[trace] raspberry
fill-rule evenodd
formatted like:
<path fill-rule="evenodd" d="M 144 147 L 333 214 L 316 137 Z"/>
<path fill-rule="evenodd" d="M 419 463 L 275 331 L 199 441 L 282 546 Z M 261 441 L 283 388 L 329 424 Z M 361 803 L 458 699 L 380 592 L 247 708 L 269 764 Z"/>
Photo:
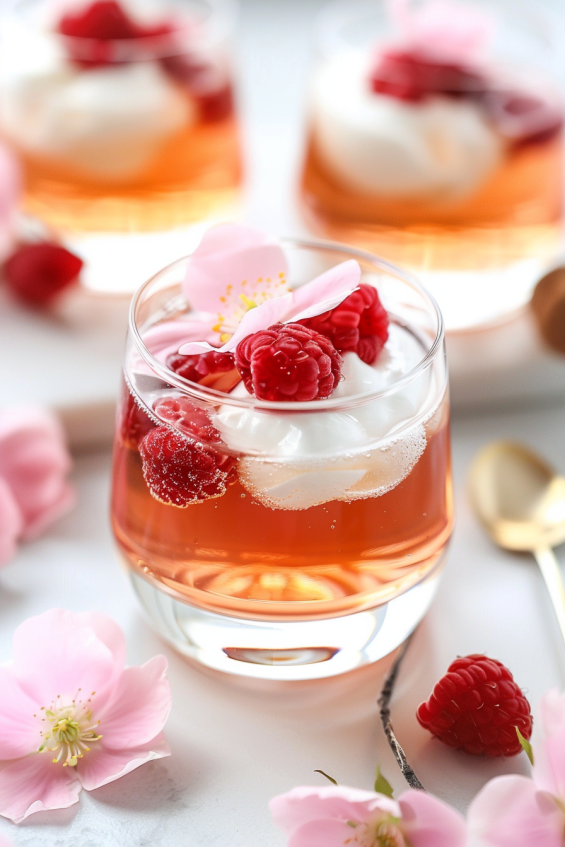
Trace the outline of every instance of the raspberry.
<path fill-rule="evenodd" d="M 90 6 L 75 14 L 69 13 L 62 17 L 58 26 L 59 33 L 66 36 L 88 40 L 82 44 L 69 44 L 68 48 L 72 59 L 83 68 L 93 68 L 114 62 L 113 47 L 109 42 L 142 38 L 158 38 L 168 36 L 174 31 L 174 27 L 166 22 L 146 27 L 141 26 L 131 19 L 126 12 L 116 0 L 96 0 Z"/>
<path fill-rule="evenodd" d="M 449 666 L 447 674 L 436 684 L 428 701 L 420 705 L 417 711 L 417 718 L 420 724 L 446 745 L 460 749 L 471 755 L 485 755 L 491 757 L 510 756 L 518 754 L 522 749 L 516 733 L 516 726 L 527 740 L 531 737 L 533 721 L 529 703 L 516 684 L 510 672 L 501 662 L 476 654 L 459 658 Z"/>
<path fill-rule="evenodd" d="M 440 94 L 456 97 L 474 95 L 485 90 L 484 82 L 480 76 L 457 64 L 434 62 L 426 57 L 399 50 L 386 53 L 382 56 L 370 79 L 371 88 L 374 92 L 391 96 L 404 101 L 418 102 L 431 94 Z"/>
<path fill-rule="evenodd" d="M 218 87 L 218 81 L 214 78 L 210 66 L 187 55 L 165 57 L 161 59 L 161 65 L 169 75 L 188 88 L 198 107 L 201 120 L 206 123 L 211 123 L 223 120 L 230 116 L 233 111 L 233 92 L 231 86 L 225 83 Z"/>
<path fill-rule="evenodd" d="M 158 417 L 191 438 L 195 438 L 202 442 L 217 443 L 221 441 L 221 436 L 218 430 L 213 426 L 210 416 L 206 410 L 193 404 L 188 398 L 181 396 L 176 397 L 168 396 L 156 400 L 153 407 Z"/>
<path fill-rule="evenodd" d="M 172 505 L 182 508 L 200 501 L 225 494 L 227 485 L 232 481 L 235 473 L 234 461 L 231 457 L 217 453 L 192 440 L 186 438 L 166 426 L 160 426 L 150 431 L 140 442 L 139 449 L 142 459 L 144 477 L 154 498 L 165 504 Z"/>
<path fill-rule="evenodd" d="M 381 303 L 376 288 L 362 283 L 358 289 L 351 294 L 340 304 L 332 310 L 311 318 L 299 322 L 330 339 L 336 350 L 342 352 L 355 351 L 363 361 L 370 365 L 374 363 L 388 338 L 389 317 Z"/>
<path fill-rule="evenodd" d="M 22 245 L 4 263 L 3 274 L 6 283 L 17 298 L 29 305 L 36 306 L 46 306 L 60 294 L 63 290 L 76 281 L 83 266 L 82 260 L 61 246 L 53 243 L 43 242 Z"/>
<path fill-rule="evenodd" d="M 236 368 L 233 354 L 212 351 L 197 355 L 183 355 L 178 353 L 169 355 L 166 361 L 166 366 L 183 378 L 220 391 L 229 392 L 240 380 L 240 376 Z"/>
<path fill-rule="evenodd" d="M 137 449 L 144 436 L 156 426 L 155 424 L 142 409 L 135 400 L 133 396 L 128 392 L 123 408 L 120 427 L 120 432 L 123 443 L 128 447 L 132 449 Z"/>
<path fill-rule="evenodd" d="M 342 359 L 329 339 L 314 330 L 297 323 L 278 324 L 248 336 L 242 340 L 236 348 L 235 357 L 236 365 L 247 389 L 259 399 L 275 401 L 307 401 L 327 398 L 333 392 L 340 378 Z"/>
<path fill-rule="evenodd" d="M 481 102 L 482 106 L 486 109 L 488 116 L 501 134 L 516 144 L 542 143 L 556 136 L 563 129 L 563 116 L 559 109 L 541 98 L 516 91 L 495 90 L 487 92 Z"/>

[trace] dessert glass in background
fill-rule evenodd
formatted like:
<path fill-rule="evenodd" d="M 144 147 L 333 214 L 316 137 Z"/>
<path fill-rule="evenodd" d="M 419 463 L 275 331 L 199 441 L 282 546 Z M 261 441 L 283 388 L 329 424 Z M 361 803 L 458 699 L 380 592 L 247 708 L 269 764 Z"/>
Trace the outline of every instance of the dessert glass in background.
<path fill-rule="evenodd" d="M 312 83 L 307 149 L 301 187 L 301 206 L 307 220 L 315 232 L 371 250 L 417 273 L 440 303 L 448 332 L 502 320 L 527 302 L 535 284 L 562 244 L 563 103 L 556 85 L 556 52 L 552 31 L 538 5 L 498 0 L 468 3 L 446 0 L 425 0 L 419 5 L 406 0 L 356 0 L 331 5 L 320 18 L 319 55 Z"/>
<path fill-rule="evenodd" d="M 329 676 L 378 660 L 399 645 L 423 617 L 434 594 L 452 527 L 449 414 L 442 318 L 434 300 L 410 277 L 374 256 L 345 247 L 306 241 L 283 240 L 282 269 L 265 273 L 296 288 L 343 261 L 358 260 L 363 284 L 376 287 L 390 318 L 388 339 L 374 366 L 365 364 L 355 352 L 344 353 L 341 381 L 330 398 L 305 402 L 260 401 L 234 382 L 238 371 L 204 375 L 198 384 L 180 375 L 174 353 L 190 333 L 193 314 L 183 292 L 183 280 L 191 274 L 191 257 L 178 261 L 149 280 L 133 298 L 114 453 L 112 521 L 119 551 L 143 608 L 154 626 L 179 650 L 204 665 L 237 674 L 272 679 L 302 679 Z M 196 501 L 187 500 L 182 486 L 213 469 Z"/>
<path fill-rule="evenodd" d="M 242 176 L 229 49 L 234 10 L 228 0 L 85 0 L 81 1 L 20 0 L 5 23 L 0 72 L 0 131 L 20 156 L 25 169 L 25 212 L 44 221 L 86 264 L 82 279 L 88 288 L 110 292 L 132 292 L 146 276 L 176 258 L 191 240 L 196 243 L 203 225 L 233 215 Z"/>

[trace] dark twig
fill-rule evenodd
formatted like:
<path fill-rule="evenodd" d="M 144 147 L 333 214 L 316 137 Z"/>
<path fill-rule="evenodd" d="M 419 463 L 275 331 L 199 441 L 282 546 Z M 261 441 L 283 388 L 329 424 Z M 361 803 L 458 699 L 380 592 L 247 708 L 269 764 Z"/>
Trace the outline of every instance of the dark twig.
<path fill-rule="evenodd" d="M 402 773 L 410 787 L 414 789 L 425 790 L 407 760 L 406 754 L 397 739 L 392 725 L 390 703 L 399 671 L 413 636 L 413 633 L 405 642 L 402 648 L 384 681 L 377 703 L 380 708 L 380 716 L 385 734 Z"/>

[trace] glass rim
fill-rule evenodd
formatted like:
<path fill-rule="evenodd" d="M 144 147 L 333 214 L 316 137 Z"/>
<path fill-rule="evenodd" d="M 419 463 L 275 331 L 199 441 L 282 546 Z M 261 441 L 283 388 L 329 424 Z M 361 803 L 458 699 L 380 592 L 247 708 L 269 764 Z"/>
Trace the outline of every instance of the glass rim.
<path fill-rule="evenodd" d="M 63 45 L 73 49 L 73 58 L 79 61 L 91 61 L 93 47 L 102 43 L 114 54 L 107 61 L 107 65 L 120 64 L 129 61 L 157 60 L 180 55 L 190 51 L 191 45 L 174 41 L 175 37 L 186 36 L 191 28 L 190 14 L 184 9 L 172 18 L 173 28 L 170 33 L 127 39 L 111 39 L 105 40 L 80 36 L 65 35 L 49 28 L 43 23 L 38 23 L 33 28 L 25 18 L 25 11 L 37 5 L 40 0 L 16 0 L 6 18 L 6 22 L 12 21 L 25 28 L 32 29 L 39 35 L 48 37 L 53 36 Z M 238 0 L 200 0 L 209 7 L 209 11 L 197 24 L 204 28 L 198 40 L 198 46 L 208 47 L 220 41 L 233 31 L 237 17 Z M 173 42 L 166 46 L 167 37 Z M 69 2 L 69 11 L 75 7 Z M 76 4 L 77 8 L 88 3 Z M 61 7 L 60 12 L 64 13 L 65 9 Z M 162 42 L 162 49 L 157 48 Z"/>
<path fill-rule="evenodd" d="M 429 348 L 421 360 L 401 377 L 384 388 L 371 392 L 343 397 L 312 401 L 267 401 L 251 397 L 235 397 L 215 389 L 205 387 L 179 376 L 156 358 L 145 346 L 136 322 L 136 311 L 142 296 L 150 286 L 187 261 L 192 254 L 186 255 L 160 270 L 139 287 L 133 296 L 129 307 L 128 327 L 138 352 L 155 373 L 168 383 L 195 398 L 213 405 L 226 405 L 239 408 L 278 412 L 309 412 L 336 411 L 354 407 L 388 397 L 412 382 L 425 370 L 430 367 L 437 354 L 441 352 L 445 333 L 443 316 L 436 300 L 416 277 L 393 264 L 369 252 L 343 244 L 325 240 L 285 236 L 279 238 L 281 245 L 308 250 L 323 250 L 343 253 L 371 264 L 378 270 L 388 273 L 414 289 L 421 295 L 436 319 L 436 334 Z"/>

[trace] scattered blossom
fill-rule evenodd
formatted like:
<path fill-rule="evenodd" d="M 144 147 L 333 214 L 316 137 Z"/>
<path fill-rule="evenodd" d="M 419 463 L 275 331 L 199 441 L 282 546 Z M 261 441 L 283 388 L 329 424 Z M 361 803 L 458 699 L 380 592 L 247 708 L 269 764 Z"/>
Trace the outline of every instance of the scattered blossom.
<path fill-rule="evenodd" d="M 70 509 L 75 501 L 74 490 L 66 479 L 72 465 L 62 427 L 57 418 L 48 410 L 36 407 L 14 407 L 0 410 L 0 565 L 11 558 L 15 552 L 18 541 L 32 539 L 42 533 L 47 526 Z"/>
<path fill-rule="evenodd" d="M 422 791 L 407 790 L 397 801 L 382 794 L 343 786 L 299 787 L 270 801 L 270 807 L 274 822 L 289 838 L 287 847 L 382 847 L 466 847 L 466 830 L 464 820 L 458 813 L 440 801 Z"/>
<path fill-rule="evenodd" d="M 471 804 L 468 814 L 470 847 L 563 847 L 565 831 L 565 695 L 559 695 L 555 689 L 544 695 L 539 710 L 539 723 L 542 735 L 541 742 L 536 745 L 532 777 L 513 775 L 498 777 L 487 783 Z"/>
<path fill-rule="evenodd" d="M 81 789 L 92 790 L 115 780 L 148 761 L 170 755 L 162 730 L 170 711 L 171 695 L 166 675 L 167 662 L 163 656 L 156 656 L 141 667 L 125 667 L 125 640 L 121 629 L 107 616 L 95 613 L 80 614 L 56 609 L 26 620 L 14 633 L 14 661 L 0 668 L 0 814 L 18 823 L 37 811 L 69 807 L 78 801 Z"/>

